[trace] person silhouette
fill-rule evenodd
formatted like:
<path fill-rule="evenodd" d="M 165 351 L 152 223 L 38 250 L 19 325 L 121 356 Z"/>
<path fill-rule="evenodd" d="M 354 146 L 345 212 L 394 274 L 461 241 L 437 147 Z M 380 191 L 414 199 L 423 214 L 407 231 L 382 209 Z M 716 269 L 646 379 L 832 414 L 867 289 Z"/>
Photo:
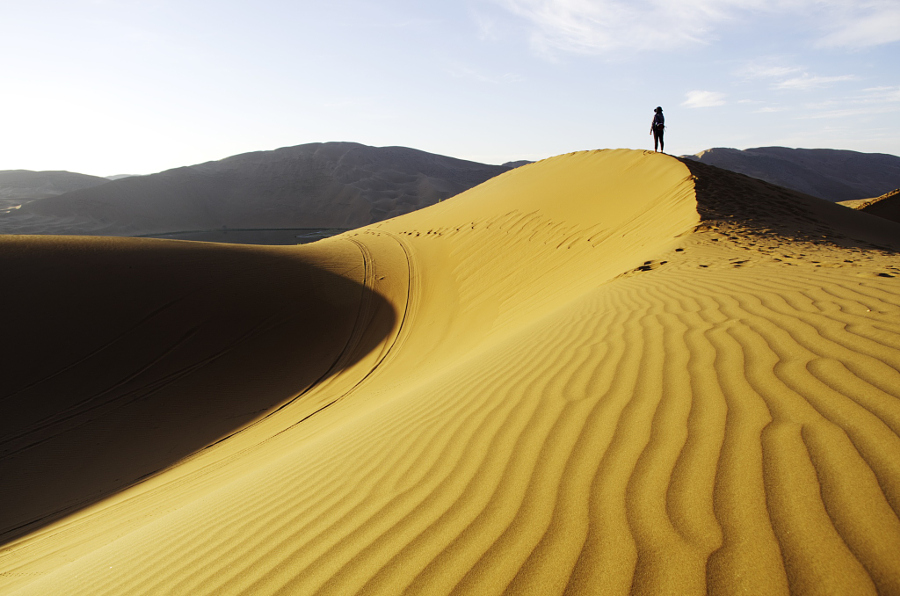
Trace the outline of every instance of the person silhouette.
<path fill-rule="evenodd" d="M 655 114 L 651 126 L 651 133 L 654 137 L 654 151 L 660 151 L 664 152 L 664 141 L 665 119 L 663 114 L 663 110 L 660 106 L 654 109 Z"/>

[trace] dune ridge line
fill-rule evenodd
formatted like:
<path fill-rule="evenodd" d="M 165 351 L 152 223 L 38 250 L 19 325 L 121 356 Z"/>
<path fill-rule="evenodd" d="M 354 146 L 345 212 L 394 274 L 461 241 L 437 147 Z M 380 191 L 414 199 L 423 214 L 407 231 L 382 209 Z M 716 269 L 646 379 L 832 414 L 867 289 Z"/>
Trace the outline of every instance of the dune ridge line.
<path fill-rule="evenodd" d="M 127 377 L 148 412 L 161 412 L 171 400 L 198 404 L 188 423 L 216 437 L 180 455 L 145 480 L 107 486 L 103 495 L 0 546 L 0 592 L 12 594 L 728 594 L 900 594 L 900 225 L 733 173 L 651 152 L 606 150 L 568 154 L 521 167 L 434 206 L 308 245 L 278 249 L 199 246 L 174 241 L 110 240 L 107 249 L 125 264 L 156 251 L 176 251 L 179 259 L 210 259 L 216 268 L 187 294 L 163 275 L 194 281 L 197 271 L 167 259 L 153 299 L 106 326 L 126 329 L 134 343 L 168 345 L 140 326 L 150 307 L 188 297 L 209 311 L 207 345 L 233 355 L 224 369 L 199 366 L 161 394 L 145 392 L 156 378 Z M 19 387 L 32 387 L 29 416 L 44 416 L 98 366 L 105 365 L 118 380 L 134 366 L 88 350 L 86 360 L 49 350 L 51 366 L 22 373 Z M 252 414 L 223 425 L 212 399 L 227 371 L 235 385 L 227 404 L 273 389 Z M 233 341 L 231 313 L 250 309 L 252 321 L 295 311 L 303 315 L 293 327 L 276 318 L 254 344 Z M 30 491 L 48 490 L 79 472 L 48 478 L 38 459 L 0 454 L 0 464 L 31 480 Z M 104 259 L 81 261 L 73 277 L 131 298 L 140 288 L 114 285 Z M 47 437 L 49 444 L 87 458 L 93 436 L 68 432 Z M 3 247 L 19 255 L 23 285 L 42 241 L 20 238 Z M 192 309 L 163 329 L 169 339 L 197 325 Z M 84 424 L 119 424 L 145 432 L 133 419 L 96 415 Z M 229 306 L 219 304 L 237 269 L 246 273 Z M 24 315 L 36 316 L 45 305 L 18 304 Z M 53 392 L 34 383 L 56 373 Z"/>

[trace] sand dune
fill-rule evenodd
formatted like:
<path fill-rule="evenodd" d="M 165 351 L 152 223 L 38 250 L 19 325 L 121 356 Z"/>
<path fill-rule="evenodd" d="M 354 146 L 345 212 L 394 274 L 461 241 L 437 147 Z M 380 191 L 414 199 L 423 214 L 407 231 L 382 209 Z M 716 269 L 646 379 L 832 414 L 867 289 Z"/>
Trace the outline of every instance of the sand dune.
<path fill-rule="evenodd" d="M 5 306 L 8 317 L 19 322 L 11 342 L 17 381 L 2 396 L 26 421 L 2 427 L 3 504 L 26 502 L 4 518 L 5 544 L 0 549 L 0 592 L 12 594 L 659 594 L 900 593 L 900 269 L 898 225 L 740 175 L 650 152 L 617 150 L 568 154 L 511 171 L 439 205 L 303 247 L 253 249 L 156 241 L 12 239 L 3 247 L 24 288 L 39 277 L 29 263 L 57 264 L 62 253 L 80 257 L 44 277 L 67 275 L 62 296 L 47 297 L 53 282 Z M 116 452 L 134 452 L 152 462 L 121 466 L 116 481 L 90 469 L 110 435 Z M 200 320 L 203 351 L 178 349 L 177 341 Z M 103 433 L 60 424 L 63 410 Z M 69 492 L 73 499 L 46 504 L 40 493 Z M 115 317 L 114 303 L 138 301 Z M 236 340 L 263 325 L 254 342 Z M 53 314 L 73 294 L 66 313 Z"/>
<path fill-rule="evenodd" d="M 900 189 L 896 189 L 878 197 L 867 199 L 861 199 L 849 201 L 840 201 L 841 205 L 869 214 L 874 215 L 900 223 Z"/>

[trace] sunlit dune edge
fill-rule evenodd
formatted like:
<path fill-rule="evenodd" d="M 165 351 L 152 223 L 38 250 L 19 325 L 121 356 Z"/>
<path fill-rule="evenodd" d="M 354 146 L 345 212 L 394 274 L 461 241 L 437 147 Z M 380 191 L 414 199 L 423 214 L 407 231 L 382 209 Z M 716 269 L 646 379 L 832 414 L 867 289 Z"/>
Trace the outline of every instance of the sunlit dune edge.
<path fill-rule="evenodd" d="M 4 298 L 4 316 L 15 321 L 2 361 L 16 363 L 0 397 L 0 406 L 19 417 L 1 427 L 0 594 L 665 594 L 900 593 L 900 225 L 722 170 L 644 151 L 606 150 L 564 155 L 512 170 L 438 205 L 312 244 L 290 248 L 225 246 L 131 239 L 4 238 L 0 252 L 23 294 Z"/>
<path fill-rule="evenodd" d="M 846 207 L 884 218 L 895 222 L 900 223 L 900 189 L 896 189 L 892 191 L 875 198 L 841 201 L 840 204 Z"/>

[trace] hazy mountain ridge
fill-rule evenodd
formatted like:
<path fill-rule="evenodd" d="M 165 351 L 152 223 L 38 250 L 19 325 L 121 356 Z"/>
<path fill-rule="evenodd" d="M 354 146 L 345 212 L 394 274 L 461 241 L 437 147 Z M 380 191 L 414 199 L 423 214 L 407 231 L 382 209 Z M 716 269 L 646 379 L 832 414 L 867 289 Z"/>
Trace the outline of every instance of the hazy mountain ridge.
<path fill-rule="evenodd" d="M 251 152 L 144 176 L 124 177 L 113 180 L 68 172 L 0 171 L 0 234 L 152 235 L 194 230 L 317 228 L 356 228 L 421 209 L 473 187 L 497 175 L 530 162 L 508 162 L 499 166 L 467 161 L 403 147 L 373 147 L 351 142 L 312 143 L 268 151 Z M 900 157 L 840 150 L 767 147 L 743 150 L 714 148 L 686 158 L 758 178 L 768 182 L 832 201 L 870 199 L 900 186 Z"/>
<path fill-rule="evenodd" d="M 55 196 L 77 190 L 99 186 L 108 182 L 106 178 L 65 171 L 0 170 L 0 214 L 4 211 L 18 209 L 20 205 L 33 201 Z"/>
<path fill-rule="evenodd" d="M 830 149 L 795 149 L 783 147 L 761 147 L 743 150 L 727 148 L 713 148 L 685 158 L 692 159 L 711 165 L 758 178 L 776 185 L 795 190 L 834 202 L 876 197 L 900 186 L 900 157 L 886 154 Z"/>
<path fill-rule="evenodd" d="M 111 181 L 99 187 L 71 192 L 34 203 L 0 218 L 0 233 L 136 235 L 191 229 L 326 227 L 355 228 L 413 211 L 452 196 L 510 169 L 452 158 L 401 147 L 375 148 L 356 143 L 339 142 L 307 144 L 268 151 L 253 152 L 149 175 Z"/>
<path fill-rule="evenodd" d="M 28 200 L 45 198 L 62 194 L 68 192 L 97 186 L 109 182 L 106 178 L 66 171 L 2 170 L 0 174 L 0 199 L 24 199 Z"/>

